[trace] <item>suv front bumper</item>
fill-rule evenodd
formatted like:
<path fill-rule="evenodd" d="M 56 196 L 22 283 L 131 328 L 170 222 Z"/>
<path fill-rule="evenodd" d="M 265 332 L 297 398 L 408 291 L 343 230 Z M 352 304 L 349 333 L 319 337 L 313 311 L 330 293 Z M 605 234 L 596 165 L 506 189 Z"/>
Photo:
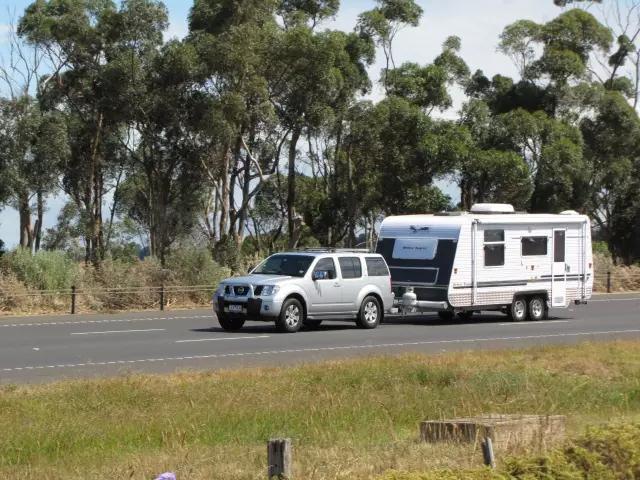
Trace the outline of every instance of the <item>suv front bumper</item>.
<path fill-rule="evenodd" d="M 239 298 L 231 296 L 218 296 L 214 303 L 214 307 L 217 314 L 227 315 L 234 318 L 243 318 L 248 320 L 269 321 L 273 321 L 279 316 L 283 302 L 274 300 L 272 297 L 258 298 Z M 230 311 L 230 305 L 239 305 L 242 311 Z"/>

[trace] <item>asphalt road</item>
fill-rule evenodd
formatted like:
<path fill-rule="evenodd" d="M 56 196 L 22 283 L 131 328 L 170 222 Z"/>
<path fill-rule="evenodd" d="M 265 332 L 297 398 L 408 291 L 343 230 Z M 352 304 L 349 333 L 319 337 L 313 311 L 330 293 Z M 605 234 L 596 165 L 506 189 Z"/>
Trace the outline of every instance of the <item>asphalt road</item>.
<path fill-rule="evenodd" d="M 0 318 L 0 383 L 46 382 L 71 378 L 115 375 L 134 372 L 167 372 L 265 365 L 277 366 L 311 362 L 323 359 L 410 352 L 436 353 L 457 350 L 510 348 L 534 345 L 640 338 L 640 295 L 620 295 L 594 298 L 588 305 L 572 307 L 567 310 L 552 310 L 550 321 L 511 323 L 501 314 L 485 314 L 470 322 L 442 322 L 435 316 L 390 318 L 376 330 L 360 330 L 350 323 L 325 323 L 318 330 L 287 334 L 278 334 L 272 324 L 248 323 L 240 333 L 222 332 L 210 310 L 132 313 L 101 315 L 51 316 Z"/>

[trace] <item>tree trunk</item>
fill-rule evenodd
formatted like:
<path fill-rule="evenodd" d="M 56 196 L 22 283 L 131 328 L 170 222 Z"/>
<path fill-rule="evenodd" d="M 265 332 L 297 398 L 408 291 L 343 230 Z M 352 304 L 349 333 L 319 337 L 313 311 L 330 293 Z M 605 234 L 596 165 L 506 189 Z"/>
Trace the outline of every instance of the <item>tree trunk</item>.
<path fill-rule="evenodd" d="M 103 181 L 99 150 L 100 144 L 100 139 L 102 134 L 103 116 L 100 112 L 98 116 L 95 134 L 92 144 L 90 161 L 89 178 L 87 182 L 85 206 L 89 217 L 88 234 L 88 258 L 84 261 L 89 261 L 97 268 L 103 255 L 101 251 L 103 243 L 102 230 L 102 183 Z"/>
<path fill-rule="evenodd" d="M 20 238 L 19 243 L 20 247 L 31 251 L 33 246 L 33 228 L 31 222 L 31 213 L 28 194 L 23 192 L 18 196 L 18 206 L 20 230 Z"/>
<path fill-rule="evenodd" d="M 35 252 L 38 252 L 40 250 L 42 235 L 43 226 L 44 204 L 44 195 L 42 190 L 38 190 L 37 195 L 37 218 L 35 232 Z"/>
<path fill-rule="evenodd" d="M 227 229 L 227 225 L 229 210 L 229 196 L 228 194 L 230 181 L 229 172 L 229 153 L 226 148 L 223 161 L 223 168 L 220 192 L 220 210 L 219 229 L 220 238 L 225 235 Z"/>
<path fill-rule="evenodd" d="M 296 199 L 296 175 L 295 168 L 297 144 L 301 134 L 301 128 L 297 125 L 293 130 L 289 148 L 288 161 L 288 184 L 287 207 L 288 230 L 289 236 L 289 248 L 295 248 L 299 239 L 297 234 L 295 205 Z"/>

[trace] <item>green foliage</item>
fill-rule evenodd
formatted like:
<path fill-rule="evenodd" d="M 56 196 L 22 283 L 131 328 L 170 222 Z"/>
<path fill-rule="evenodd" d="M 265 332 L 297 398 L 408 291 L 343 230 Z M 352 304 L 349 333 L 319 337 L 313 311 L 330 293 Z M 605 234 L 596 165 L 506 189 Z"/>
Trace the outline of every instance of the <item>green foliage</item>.
<path fill-rule="evenodd" d="M 429 113 L 436 108 L 442 111 L 452 107 L 452 100 L 447 88 L 455 83 L 464 84 L 469 76 L 469 70 L 466 64 L 457 54 L 460 49 L 460 39 L 456 37 L 450 37 L 443 43 L 443 52 L 436 58 L 432 64 L 422 67 L 413 63 L 406 63 L 396 69 L 389 70 L 386 75 L 386 82 L 389 95 L 393 95 L 401 97 L 420 107 Z"/>
<path fill-rule="evenodd" d="M 136 265 L 134 235 L 165 267 L 176 246 L 193 237 L 210 249 L 218 262 L 240 272 L 255 255 L 301 244 L 352 245 L 363 231 L 371 232 L 379 217 L 452 208 L 450 199 L 434 186 L 435 180 L 454 179 L 461 189 L 461 209 L 479 201 L 512 202 L 518 209 L 553 212 L 570 208 L 590 214 L 616 259 L 631 263 L 638 258 L 640 128 L 637 112 L 626 102 L 637 94 L 627 69 L 636 49 L 630 35 L 619 32 L 615 41 L 610 30 L 584 9 L 570 9 L 542 24 L 524 18 L 504 27 L 497 47 L 517 65 L 518 79 L 498 73 L 490 79 L 480 69 L 472 74 L 461 55 L 461 37 L 449 36 L 432 62 L 395 64 L 392 45 L 403 27 L 417 26 L 424 12 L 416 0 L 377 0 L 371 9 L 360 14 L 353 32 L 323 29 L 319 25 L 338 14 L 339 0 L 195 0 L 189 16 L 189 34 L 184 41 L 162 39 L 168 25 L 167 8 L 158 0 L 36 0 L 27 7 L 17 29 L 23 40 L 58 57 L 63 67 L 39 83 L 38 98 L 0 99 L 0 187 L 0 201 L 22 204 L 23 231 L 29 231 L 30 202 L 55 188 L 58 178 L 74 205 L 62 211 L 57 226 L 46 233 L 45 248 L 84 252 L 97 269 L 104 257 Z M 376 103 L 358 100 L 372 88 L 367 70 L 375 61 L 376 47 L 381 48 L 385 63 L 381 78 L 386 96 Z M 461 87 L 469 97 L 456 121 L 436 117 L 435 112 L 451 112 L 453 88 Z M 124 235 L 102 211 L 105 193 L 114 188 L 115 224 L 135 224 L 135 234 Z M 603 78 L 590 74 L 590 63 L 597 54 L 600 64 L 611 69 Z"/>
<path fill-rule="evenodd" d="M 227 269 L 223 268 L 213 260 L 211 253 L 207 250 L 202 248 L 193 248 L 183 247 L 172 253 L 168 259 L 166 267 L 171 273 L 170 283 L 180 286 L 182 285 L 193 286 L 216 285 L 223 279 L 229 276 L 231 272 Z"/>
<path fill-rule="evenodd" d="M 578 480 L 589 478 L 605 480 L 617 480 L 637 478 L 640 473 L 640 424 L 618 424 L 614 423 L 606 426 L 589 428 L 585 434 L 570 442 L 562 449 L 550 451 L 547 455 L 538 457 L 521 457 L 509 458 L 496 470 L 483 469 L 434 471 L 425 473 L 391 472 L 383 476 L 380 480 L 536 480 L 549 480 L 553 479 Z"/>
<path fill-rule="evenodd" d="M 13 275 L 30 289 L 37 290 L 61 290 L 68 289 L 73 285 L 79 274 L 79 270 L 75 262 L 63 252 L 57 251 L 53 252 L 43 251 L 33 254 L 24 249 L 19 248 L 2 256 L 0 260 L 0 273 L 4 275 Z"/>

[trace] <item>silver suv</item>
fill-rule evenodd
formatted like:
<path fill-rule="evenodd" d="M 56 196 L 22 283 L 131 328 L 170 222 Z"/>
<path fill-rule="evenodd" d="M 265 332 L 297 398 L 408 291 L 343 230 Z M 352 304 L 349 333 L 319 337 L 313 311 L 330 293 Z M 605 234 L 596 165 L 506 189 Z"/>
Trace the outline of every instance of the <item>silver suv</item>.
<path fill-rule="evenodd" d="M 392 291 L 389 270 L 383 257 L 378 254 L 354 250 L 324 249 L 310 249 L 302 251 L 278 253 L 267 258 L 246 276 L 229 278 L 222 281 L 217 289 L 213 302 L 219 322 L 223 329 L 233 332 L 241 329 L 247 320 L 274 322 L 279 330 L 285 332 L 297 332 L 303 325 L 311 328 L 319 326 L 323 320 L 354 319 L 359 327 L 369 329 L 376 328 L 383 318 L 384 314 L 393 307 L 394 296 Z"/>

